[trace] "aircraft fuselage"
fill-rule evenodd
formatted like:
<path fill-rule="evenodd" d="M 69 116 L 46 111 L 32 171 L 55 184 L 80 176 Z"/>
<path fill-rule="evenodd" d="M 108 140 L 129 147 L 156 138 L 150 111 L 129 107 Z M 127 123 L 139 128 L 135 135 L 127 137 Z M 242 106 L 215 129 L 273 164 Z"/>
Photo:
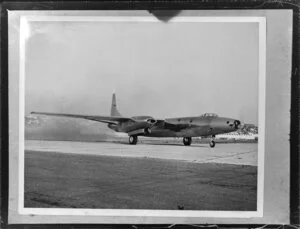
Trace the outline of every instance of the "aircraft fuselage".
<path fill-rule="evenodd" d="M 240 123 L 240 121 L 234 119 L 223 117 L 203 117 L 199 116 L 189 117 L 182 117 L 165 119 L 166 122 L 162 122 L 158 121 L 154 123 L 149 122 L 148 120 L 155 120 L 150 116 L 136 116 L 131 118 L 140 122 L 130 122 L 132 121 L 121 122 L 115 125 L 108 124 L 108 127 L 118 132 L 124 132 L 130 135 L 136 135 L 150 137 L 190 137 L 209 136 L 213 136 L 219 134 L 231 132 L 237 130 Z M 132 132 L 137 129 L 142 130 L 139 132 Z M 170 124 L 174 124 L 174 127 L 170 126 Z M 151 131 L 148 129 L 151 128 Z"/>

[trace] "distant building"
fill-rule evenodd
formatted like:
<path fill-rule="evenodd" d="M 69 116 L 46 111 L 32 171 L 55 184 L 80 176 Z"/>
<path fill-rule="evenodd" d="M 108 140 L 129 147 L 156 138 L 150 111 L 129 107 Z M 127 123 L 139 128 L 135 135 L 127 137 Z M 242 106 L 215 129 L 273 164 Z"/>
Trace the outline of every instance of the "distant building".
<path fill-rule="evenodd" d="M 250 133 L 244 133 L 246 134 L 237 132 L 230 132 L 232 133 L 221 134 L 217 135 L 216 138 L 217 139 L 226 139 L 243 140 L 257 140 L 258 138 L 258 134 Z"/>

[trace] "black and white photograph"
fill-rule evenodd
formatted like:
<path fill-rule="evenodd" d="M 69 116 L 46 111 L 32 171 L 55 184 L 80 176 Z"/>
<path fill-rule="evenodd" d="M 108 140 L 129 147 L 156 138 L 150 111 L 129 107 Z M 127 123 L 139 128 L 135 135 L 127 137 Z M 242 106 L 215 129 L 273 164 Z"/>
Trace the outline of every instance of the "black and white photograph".
<path fill-rule="evenodd" d="M 259 24 L 252 22 L 216 22 L 176 18 L 166 22 L 149 16 L 146 20 L 135 18 L 99 21 L 33 21 L 28 24 L 28 37 L 26 41 L 25 72 L 25 188 L 24 207 L 37 208 L 81 208 L 199 210 L 257 211 L 257 172 L 258 136 L 259 28 Z"/>
<path fill-rule="evenodd" d="M 40 12 L 10 12 L 10 31 L 11 63 L 10 67 L 12 76 L 11 85 L 10 123 L 19 125 L 11 129 L 10 148 L 13 153 L 11 163 L 18 168 L 17 178 L 10 187 L 14 187 L 11 203 L 22 217 L 11 216 L 19 222 L 43 222 L 41 217 L 60 215 L 63 223 L 70 216 L 81 216 L 84 222 L 118 223 L 139 222 L 143 223 L 182 222 L 212 222 L 217 217 L 225 223 L 227 219 L 248 220 L 269 220 L 268 212 L 285 201 L 285 196 L 277 198 L 272 208 L 271 199 L 288 188 L 285 169 L 289 158 L 279 153 L 288 146 L 287 124 L 282 117 L 287 117 L 289 88 L 275 72 L 271 79 L 270 61 L 276 63 L 266 54 L 274 46 L 270 40 L 276 34 L 271 23 L 267 24 L 267 16 L 273 20 L 275 13 L 229 12 L 180 11 L 175 15 L 168 15 L 142 10 L 138 11 Z M 282 14 L 282 27 L 291 19 L 287 12 Z M 282 70 L 288 69 L 289 59 L 281 62 Z M 277 219 L 282 223 L 287 219 L 284 211 Z M 280 35 L 274 43 L 288 44 Z M 270 178 L 272 169 L 277 169 L 278 173 L 275 179 Z M 278 147 L 270 146 L 270 141 L 278 141 Z M 281 164 L 274 166 L 272 160 L 281 160 Z M 278 194 L 268 195 L 271 189 Z M 283 188 L 277 187 L 279 179 Z M 282 48 L 282 54 L 288 56 Z"/>

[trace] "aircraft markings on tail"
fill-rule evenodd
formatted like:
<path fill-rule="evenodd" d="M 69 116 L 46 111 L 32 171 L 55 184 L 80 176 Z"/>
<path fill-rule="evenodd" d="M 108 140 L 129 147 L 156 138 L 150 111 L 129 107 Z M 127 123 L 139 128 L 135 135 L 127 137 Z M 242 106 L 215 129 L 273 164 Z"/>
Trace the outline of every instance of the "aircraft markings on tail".
<path fill-rule="evenodd" d="M 137 144 L 138 136 L 153 137 L 183 137 L 183 144 L 187 146 L 191 145 L 192 141 L 192 137 L 211 137 L 210 147 L 214 147 L 215 143 L 214 139 L 217 134 L 222 134 L 235 131 L 241 127 L 241 123 L 239 120 L 230 118 L 222 117 L 212 113 L 208 113 L 198 116 L 186 117 L 170 118 L 162 120 L 163 119 L 155 119 L 150 116 L 141 116 L 125 117 L 121 115 L 117 108 L 116 95 L 113 93 L 112 99 L 111 112 L 111 116 L 76 115 L 78 114 L 49 113 L 47 112 L 31 112 L 31 114 L 36 114 L 54 116 L 58 116 L 74 118 L 80 118 L 98 122 L 107 123 L 109 128 L 117 132 L 126 132 L 129 136 L 129 143 L 133 145 Z"/>

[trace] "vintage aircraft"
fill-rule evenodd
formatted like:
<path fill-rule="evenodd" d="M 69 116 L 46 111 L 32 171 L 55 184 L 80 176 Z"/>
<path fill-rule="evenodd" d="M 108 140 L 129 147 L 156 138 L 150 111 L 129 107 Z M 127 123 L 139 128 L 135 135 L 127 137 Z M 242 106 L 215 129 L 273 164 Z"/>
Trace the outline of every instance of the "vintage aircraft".
<path fill-rule="evenodd" d="M 107 123 L 109 128 L 117 132 L 126 132 L 129 136 L 129 143 L 135 145 L 137 142 L 138 136 L 155 137 L 183 137 L 183 144 L 187 146 L 191 145 L 192 137 L 211 137 L 210 147 L 215 147 L 215 142 L 214 140 L 216 135 L 235 131 L 241 127 L 241 122 L 235 119 L 223 117 L 218 117 L 216 114 L 208 113 L 198 116 L 188 117 L 168 118 L 163 120 L 154 118 L 150 116 L 141 116 L 125 117 L 120 114 L 117 108 L 115 94 L 112 95 L 111 116 L 95 116 L 71 114 L 36 112 L 31 112 L 32 114 L 36 114 L 77 118 L 81 118 L 98 122 Z"/>

